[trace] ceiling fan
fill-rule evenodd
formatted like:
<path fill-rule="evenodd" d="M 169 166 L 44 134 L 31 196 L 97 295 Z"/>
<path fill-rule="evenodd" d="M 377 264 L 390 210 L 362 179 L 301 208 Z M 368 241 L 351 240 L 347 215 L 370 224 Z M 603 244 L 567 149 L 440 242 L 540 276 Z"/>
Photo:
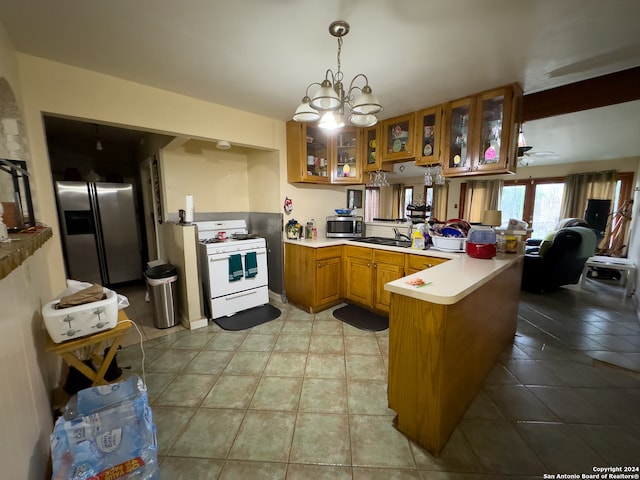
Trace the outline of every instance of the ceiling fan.
<path fill-rule="evenodd" d="M 555 160 L 560 158 L 559 155 L 551 151 L 528 151 L 533 147 L 529 147 L 529 150 L 521 151 L 520 146 L 518 152 L 517 167 L 525 167 L 530 166 L 535 163 L 536 159 L 547 160 Z"/>

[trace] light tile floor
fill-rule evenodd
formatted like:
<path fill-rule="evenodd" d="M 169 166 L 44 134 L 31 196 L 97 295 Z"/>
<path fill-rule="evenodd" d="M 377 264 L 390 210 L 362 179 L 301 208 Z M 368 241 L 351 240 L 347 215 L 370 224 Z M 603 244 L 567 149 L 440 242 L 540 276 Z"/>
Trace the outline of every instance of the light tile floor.
<path fill-rule="evenodd" d="M 192 332 L 181 328 L 153 331 L 149 320 L 135 317 L 146 309 L 132 295 L 130 317 L 143 323 L 146 380 L 158 436 L 160 468 L 163 479 L 232 479 L 341 480 L 542 478 L 544 473 L 590 474 L 596 466 L 636 466 L 640 464 L 640 374 L 612 366 L 608 362 L 640 370 L 640 326 L 629 299 L 622 300 L 620 286 L 588 282 L 585 291 L 573 286 L 545 295 L 522 294 L 517 336 L 492 371 L 438 459 L 393 429 L 394 412 L 386 406 L 386 369 L 388 358 L 388 332 L 362 332 L 333 318 L 330 310 L 312 316 L 294 307 L 274 302 L 283 312 L 279 319 L 243 332 L 226 332 L 214 324 Z M 130 336 L 131 345 L 119 352 L 118 363 L 140 373 L 141 349 Z"/>

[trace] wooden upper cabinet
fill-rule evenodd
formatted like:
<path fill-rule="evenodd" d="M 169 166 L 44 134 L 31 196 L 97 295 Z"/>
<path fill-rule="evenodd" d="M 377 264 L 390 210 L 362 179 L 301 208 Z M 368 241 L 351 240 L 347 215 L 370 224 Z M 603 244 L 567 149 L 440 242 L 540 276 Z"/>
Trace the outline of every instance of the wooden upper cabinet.
<path fill-rule="evenodd" d="M 474 167 L 474 172 L 491 173 L 515 173 L 517 158 L 517 144 L 521 121 L 522 97 L 522 91 L 519 85 L 515 84 L 510 86 L 486 92 L 478 96 L 477 104 L 478 118 L 479 116 L 478 127 L 479 148 L 477 152 L 478 157 Z"/>
<path fill-rule="evenodd" d="M 288 121 L 286 126 L 287 138 L 287 148 L 288 182 L 292 183 L 341 184 L 361 184 L 363 177 L 362 162 L 363 130 L 355 127 L 344 127 L 340 130 L 329 132 L 320 128 L 315 124 Z"/>
<path fill-rule="evenodd" d="M 416 128 L 415 132 L 416 144 L 415 146 L 416 150 L 415 161 L 416 165 L 430 165 L 440 162 L 441 146 L 443 107 L 439 105 L 421 110 L 416 113 Z"/>
<path fill-rule="evenodd" d="M 288 182 L 294 183 L 341 184 L 362 184 L 368 180 L 363 173 L 391 169 L 393 162 L 415 160 L 416 165 L 429 165 L 441 163 L 444 176 L 460 176 L 486 174 L 515 173 L 517 160 L 517 142 L 521 122 L 523 93 L 518 83 L 506 86 L 382 121 L 379 125 L 365 129 L 347 126 L 330 134 L 316 125 L 291 121 L 287 122 Z"/>
<path fill-rule="evenodd" d="M 474 147 L 473 142 L 473 132 L 475 131 L 476 111 L 476 101 L 475 97 L 467 97 L 447 103 L 444 108 L 444 126 L 442 150 L 442 164 L 443 174 L 451 176 L 457 174 L 463 174 L 470 173 L 472 169 L 473 151 Z"/>
<path fill-rule="evenodd" d="M 411 160 L 414 159 L 416 154 L 415 149 L 415 112 L 388 119 L 383 121 L 381 126 L 382 132 L 381 144 L 378 149 L 377 155 L 381 155 L 382 162 L 390 162 Z"/>
<path fill-rule="evenodd" d="M 313 183 L 326 184 L 330 183 L 329 170 L 331 147 L 330 143 L 331 137 L 327 136 L 324 130 L 312 124 L 290 121 L 286 123 L 287 145 L 287 167 L 288 183 Z"/>
<path fill-rule="evenodd" d="M 522 90 L 519 85 L 514 84 L 448 103 L 444 109 L 443 164 L 443 175 L 448 176 L 507 173 L 515 173 L 517 158 L 517 142 L 521 116 Z"/>

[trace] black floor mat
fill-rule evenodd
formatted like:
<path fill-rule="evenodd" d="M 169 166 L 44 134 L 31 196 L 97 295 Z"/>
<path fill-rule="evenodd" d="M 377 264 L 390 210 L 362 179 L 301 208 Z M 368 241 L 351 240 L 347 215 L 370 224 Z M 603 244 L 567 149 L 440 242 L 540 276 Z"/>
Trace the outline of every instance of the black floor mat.
<path fill-rule="evenodd" d="M 367 331 L 381 331 L 387 329 L 389 326 L 389 322 L 388 318 L 371 312 L 363 308 L 350 304 L 337 309 L 333 313 L 334 317 L 342 321 L 359 329 Z"/>
<path fill-rule="evenodd" d="M 248 329 L 275 319 L 281 315 L 281 311 L 270 303 L 262 306 L 249 309 L 235 314 L 229 317 L 222 317 L 213 320 L 222 328 L 231 331 L 236 331 Z"/>

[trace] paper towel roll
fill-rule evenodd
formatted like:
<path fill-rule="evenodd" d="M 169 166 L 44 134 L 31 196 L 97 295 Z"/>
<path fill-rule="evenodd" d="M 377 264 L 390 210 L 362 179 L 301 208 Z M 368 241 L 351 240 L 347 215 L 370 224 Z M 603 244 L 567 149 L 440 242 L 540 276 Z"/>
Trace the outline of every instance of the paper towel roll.
<path fill-rule="evenodd" d="M 187 195 L 186 198 L 185 219 L 185 223 L 189 223 L 193 222 L 194 212 L 193 200 L 193 196 L 191 195 Z"/>

